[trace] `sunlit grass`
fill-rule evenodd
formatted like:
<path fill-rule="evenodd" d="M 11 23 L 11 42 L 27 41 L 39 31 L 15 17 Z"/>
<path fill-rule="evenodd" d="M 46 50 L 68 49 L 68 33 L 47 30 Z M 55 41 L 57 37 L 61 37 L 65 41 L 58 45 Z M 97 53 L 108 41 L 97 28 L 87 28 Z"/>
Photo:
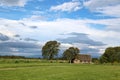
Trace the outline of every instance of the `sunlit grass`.
<path fill-rule="evenodd" d="M 18 62 L 20 63 L 1 63 L 0 66 L 0 80 L 120 80 L 120 66 L 118 65 L 103 65 L 87 64 L 77 64 L 61 63 L 40 63 L 42 62 L 37 63 L 39 62 L 33 63 L 34 62 L 30 63 L 24 63 Z"/>

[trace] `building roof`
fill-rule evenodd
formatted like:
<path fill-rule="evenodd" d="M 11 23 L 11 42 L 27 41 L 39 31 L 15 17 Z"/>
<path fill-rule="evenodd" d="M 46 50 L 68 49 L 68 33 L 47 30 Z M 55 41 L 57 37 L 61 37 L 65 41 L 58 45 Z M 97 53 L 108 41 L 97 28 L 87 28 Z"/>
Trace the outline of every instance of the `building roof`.
<path fill-rule="evenodd" d="M 85 54 L 79 54 L 77 55 L 76 55 L 75 59 L 84 60 L 91 60 L 91 55 Z"/>

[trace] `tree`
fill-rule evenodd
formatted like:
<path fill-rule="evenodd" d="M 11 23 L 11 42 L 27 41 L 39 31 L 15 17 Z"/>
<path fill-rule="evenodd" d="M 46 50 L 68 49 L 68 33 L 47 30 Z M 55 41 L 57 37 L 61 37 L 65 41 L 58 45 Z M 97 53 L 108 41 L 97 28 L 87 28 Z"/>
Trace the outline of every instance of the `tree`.
<path fill-rule="evenodd" d="M 80 53 L 80 50 L 78 48 L 74 47 L 69 47 L 71 48 L 66 49 L 63 54 L 63 58 L 67 60 L 69 60 L 70 64 L 71 62 L 71 60 L 75 58 L 76 55 Z"/>
<path fill-rule="evenodd" d="M 101 64 L 102 63 L 108 63 L 107 57 L 106 57 L 102 55 L 99 60 Z"/>
<path fill-rule="evenodd" d="M 115 61 L 120 63 L 120 52 L 117 52 L 115 56 Z"/>
<path fill-rule="evenodd" d="M 102 63 L 106 63 L 110 62 L 108 63 L 120 62 L 120 47 L 109 47 L 108 49 L 107 47 L 104 53 L 100 58 L 100 62 Z"/>
<path fill-rule="evenodd" d="M 92 58 L 92 62 L 96 64 L 100 63 L 99 62 L 99 59 L 97 58 Z"/>
<path fill-rule="evenodd" d="M 56 41 L 48 41 L 42 48 L 42 55 L 44 59 L 48 59 L 52 60 L 55 56 L 57 56 L 59 49 L 60 43 L 59 43 Z"/>

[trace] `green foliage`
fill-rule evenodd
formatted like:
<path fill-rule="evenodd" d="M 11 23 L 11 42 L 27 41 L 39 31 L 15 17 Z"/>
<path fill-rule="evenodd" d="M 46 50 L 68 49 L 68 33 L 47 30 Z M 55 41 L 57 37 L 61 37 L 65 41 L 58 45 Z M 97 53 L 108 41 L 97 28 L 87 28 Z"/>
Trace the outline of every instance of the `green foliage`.
<path fill-rule="evenodd" d="M 100 58 L 100 62 L 103 63 L 109 63 L 120 62 L 120 47 L 110 47 L 106 49 L 104 53 Z"/>
<path fill-rule="evenodd" d="M 97 58 L 92 58 L 92 62 L 96 64 L 99 64 L 99 59 Z"/>
<path fill-rule="evenodd" d="M 76 55 L 80 53 L 80 50 L 78 48 L 74 47 L 70 47 L 70 48 L 65 50 L 63 54 L 63 58 L 70 61 L 70 63 L 72 59 L 75 58 Z"/>
<path fill-rule="evenodd" d="M 55 57 L 53 56 L 57 56 L 59 49 L 60 43 L 59 43 L 56 41 L 48 41 L 42 48 L 42 55 L 44 59 L 53 59 Z"/>
<path fill-rule="evenodd" d="M 15 63 L 19 63 L 18 59 L 17 61 L 16 59 Z"/>
<path fill-rule="evenodd" d="M 99 61 L 101 62 L 99 63 L 108 63 L 107 57 L 106 57 L 103 55 L 101 56 Z"/>

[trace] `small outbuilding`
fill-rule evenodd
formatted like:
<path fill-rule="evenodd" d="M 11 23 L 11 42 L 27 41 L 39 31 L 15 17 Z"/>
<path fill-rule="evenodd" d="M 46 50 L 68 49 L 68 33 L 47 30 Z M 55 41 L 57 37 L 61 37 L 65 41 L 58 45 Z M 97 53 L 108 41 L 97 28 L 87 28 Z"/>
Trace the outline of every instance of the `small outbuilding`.
<path fill-rule="evenodd" d="M 72 58 L 72 63 L 91 63 L 92 61 L 91 55 L 83 54 L 78 54 L 78 56 L 77 54 L 73 60 Z"/>

